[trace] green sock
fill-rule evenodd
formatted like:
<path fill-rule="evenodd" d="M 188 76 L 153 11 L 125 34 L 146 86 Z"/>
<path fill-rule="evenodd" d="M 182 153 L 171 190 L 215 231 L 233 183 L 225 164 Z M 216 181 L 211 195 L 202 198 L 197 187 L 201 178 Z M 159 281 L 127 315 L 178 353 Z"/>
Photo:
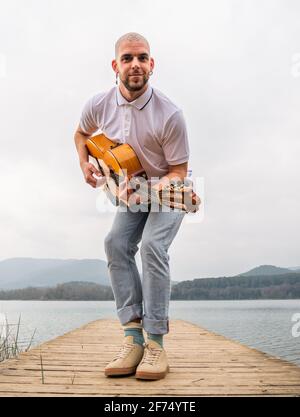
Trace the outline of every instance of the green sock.
<path fill-rule="evenodd" d="M 141 345 L 145 342 L 143 334 L 143 330 L 142 329 L 134 328 L 127 328 L 129 329 L 125 329 L 125 337 L 128 336 L 133 336 L 134 338 L 134 343 Z"/>
<path fill-rule="evenodd" d="M 158 343 L 162 348 L 163 346 L 163 335 L 161 334 L 155 334 L 147 333 L 148 339 L 150 339 Z"/>

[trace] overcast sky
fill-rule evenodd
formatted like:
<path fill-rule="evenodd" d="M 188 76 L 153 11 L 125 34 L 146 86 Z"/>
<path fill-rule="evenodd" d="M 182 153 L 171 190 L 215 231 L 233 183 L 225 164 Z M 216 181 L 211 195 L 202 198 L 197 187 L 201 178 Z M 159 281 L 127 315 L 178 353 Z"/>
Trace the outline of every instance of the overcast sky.
<path fill-rule="evenodd" d="M 203 177 L 205 187 L 203 220 L 198 222 L 184 222 L 170 250 L 172 279 L 179 280 L 238 274 L 261 264 L 274 264 L 280 266 L 299 266 L 300 174 L 300 4 L 298 0 L 188 0 L 116 0 L 112 2 L 95 0 L 0 0 L 0 119 L 1 124 L 0 181 L 1 191 L 0 222 L 0 259 L 15 257 L 59 258 L 105 258 L 103 242 L 113 220 L 114 213 L 101 213 L 97 208 L 100 193 L 85 184 L 79 165 L 73 137 L 84 104 L 91 95 L 112 88 L 115 78 L 111 66 L 115 41 L 123 34 L 130 31 L 140 32 L 149 40 L 156 65 L 150 83 L 161 90 L 183 110 L 187 122 L 191 152 L 190 165 L 194 176 Z"/>

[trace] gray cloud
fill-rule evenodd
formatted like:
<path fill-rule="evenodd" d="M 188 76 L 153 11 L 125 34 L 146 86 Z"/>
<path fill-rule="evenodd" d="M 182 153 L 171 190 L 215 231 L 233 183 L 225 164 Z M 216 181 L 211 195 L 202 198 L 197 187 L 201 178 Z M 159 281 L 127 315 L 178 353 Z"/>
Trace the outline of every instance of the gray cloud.
<path fill-rule="evenodd" d="M 298 230 L 300 217 L 299 178 L 300 125 L 298 113 L 300 101 L 300 78 L 292 75 L 293 56 L 300 52 L 299 1 L 248 0 L 190 1 L 188 5 L 181 1 L 116 1 L 112 4 L 89 0 L 40 2 L 29 0 L 23 5 L 18 1 L 1 1 L 0 34 L 0 55 L 6 67 L 4 76 L 0 77 L 1 150 L 0 158 L 1 181 L 1 258 L 19 256 L 73 258 L 98 257 L 105 259 L 103 241 L 113 220 L 113 214 L 98 213 L 96 206 L 98 193 L 83 182 L 72 137 L 84 103 L 94 93 L 108 89 L 114 84 L 114 76 L 110 67 L 116 39 L 122 34 L 132 30 L 141 32 L 149 39 L 156 65 L 151 84 L 164 92 L 183 109 L 187 121 L 192 155 L 190 162 L 194 175 L 203 176 L 205 181 L 205 213 L 203 223 L 184 223 L 170 250 L 173 279 L 178 280 L 198 277 L 237 274 L 259 264 L 268 263 L 284 266 L 298 265 L 300 240 Z"/>

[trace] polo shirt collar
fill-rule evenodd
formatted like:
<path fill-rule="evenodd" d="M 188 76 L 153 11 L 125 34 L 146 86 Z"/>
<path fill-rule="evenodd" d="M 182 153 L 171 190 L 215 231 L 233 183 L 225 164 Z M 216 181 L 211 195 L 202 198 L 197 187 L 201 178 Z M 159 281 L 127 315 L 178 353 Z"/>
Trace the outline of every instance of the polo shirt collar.
<path fill-rule="evenodd" d="M 135 107 L 139 110 L 141 110 L 147 105 L 151 98 L 153 93 L 153 91 L 152 87 L 148 84 L 146 91 L 134 101 L 128 102 L 122 95 L 120 91 L 119 87 L 116 87 L 117 93 L 117 104 L 118 106 L 125 105 L 131 105 Z"/>

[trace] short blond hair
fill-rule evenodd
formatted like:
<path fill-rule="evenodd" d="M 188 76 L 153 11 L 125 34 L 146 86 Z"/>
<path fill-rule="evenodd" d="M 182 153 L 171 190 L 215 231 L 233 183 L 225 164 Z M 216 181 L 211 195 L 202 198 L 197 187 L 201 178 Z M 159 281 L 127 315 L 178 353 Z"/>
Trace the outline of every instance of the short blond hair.
<path fill-rule="evenodd" d="M 120 37 L 117 41 L 115 45 L 115 58 L 119 57 L 118 56 L 118 54 L 119 48 L 122 42 L 127 41 L 131 42 L 136 41 L 144 42 L 149 50 L 149 54 L 150 52 L 150 47 L 149 43 L 146 38 L 139 34 L 140 33 L 133 32 L 129 32 Z"/>

